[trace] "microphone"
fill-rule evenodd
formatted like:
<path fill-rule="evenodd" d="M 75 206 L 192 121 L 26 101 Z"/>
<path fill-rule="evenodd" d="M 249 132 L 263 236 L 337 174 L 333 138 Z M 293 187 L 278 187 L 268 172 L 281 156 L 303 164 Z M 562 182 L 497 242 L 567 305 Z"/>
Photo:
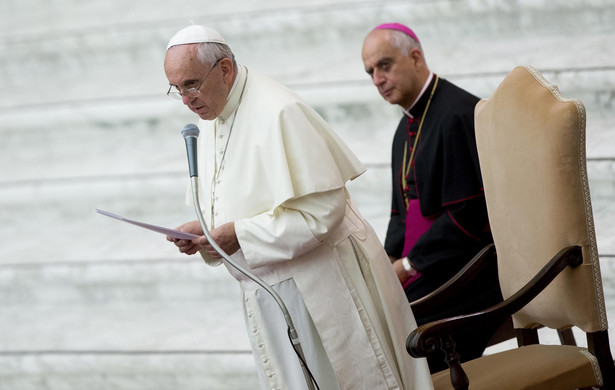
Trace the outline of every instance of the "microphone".
<path fill-rule="evenodd" d="M 185 125 L 181 133 L 185 140 L 188 160 L 194 207 L 199 222 L 206 238 L 210 244 L 219 255 L 227 261 L 227 263 L 259 285 L 275 300 L 281 311 L 287 326 L 288 333 L 292 346 L 296 353 L 306 381 L 309 390 L 313 390 L 318 386 L 309 369 L 305 360 L 305 356 L 299 341 L 299 337 L 289 312 L 286 306 L 277 292 L 264 281 L 250 271 L 239 264 L 235 261 L 218 246 L 211 236 L 201 210 L 198 191 L 199 183 L 197 164 L 197 142 L 200 131 L 196 125 L 191 123 Z"/>
<path fill-rule="evenodd" d="M 181 133 L 185 140 L 186 146 L 187 155 L 189 166 L 189 171 L 190 177 L 198 176 L 197 151 L 197 143 L 198 137 L 200 132 L 198 128 L 195 124 L 190 123 L 185 125 L 181 132 Z"/>

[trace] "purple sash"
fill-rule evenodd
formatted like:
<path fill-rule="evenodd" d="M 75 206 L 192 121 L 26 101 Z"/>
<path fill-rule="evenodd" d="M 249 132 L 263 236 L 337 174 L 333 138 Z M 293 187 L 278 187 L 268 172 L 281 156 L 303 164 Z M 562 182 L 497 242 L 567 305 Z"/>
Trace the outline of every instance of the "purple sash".
<path fill-rule="evenodd" d="M 432 225 L 435 219 L 424 218 L 421 213 L 419 199 L 409 199 L 408 207 L 406 217 L 405 237 L 404 242 L 404 248 L 402 253 L 402 257 L 407 257 L 411 250 L 417 241 Z M 422 274 L 414 269 L 412 269 L 410 279 L 403 284 L 404 289 L 419 278 Z"/>

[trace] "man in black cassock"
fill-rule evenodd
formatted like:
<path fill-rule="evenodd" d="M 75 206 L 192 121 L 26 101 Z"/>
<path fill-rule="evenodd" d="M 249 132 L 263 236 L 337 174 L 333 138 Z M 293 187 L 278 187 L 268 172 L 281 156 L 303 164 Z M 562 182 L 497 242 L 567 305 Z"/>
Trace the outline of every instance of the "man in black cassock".
<path fill-rule="evenodd" d="M 418 38 L 410 28 L 398 23 L 388 23 L 375 27 L 364 40 L 362 56 L 365 68 L 384 100 L 402 107 L 403 116 L 395 133 L 392 150 L 392 181 L 393 185 L 391 215 L 384 245 L 410 302 L 422 297 L 442 285 L 468 263 L 482 248 L 493 242 L 490 232 L 474 133 L 474 109 L 479 98 L 443 79 L 429 70 Z M 438 319 L 475 312 L 502 300 L 497 277 L 497 269 L 494 267 L 481 275 L 456 298 L 448 303 L 444 309 L 416 317 L 418 325 Z M 464 343 L 464 337 L 457 339 L 457 351 L 465 361 L 481 356 L 491 334 L 484 334 L 481 345 Z M 432 373 L 447 368 L 441 355 L 428 359 Z"/>

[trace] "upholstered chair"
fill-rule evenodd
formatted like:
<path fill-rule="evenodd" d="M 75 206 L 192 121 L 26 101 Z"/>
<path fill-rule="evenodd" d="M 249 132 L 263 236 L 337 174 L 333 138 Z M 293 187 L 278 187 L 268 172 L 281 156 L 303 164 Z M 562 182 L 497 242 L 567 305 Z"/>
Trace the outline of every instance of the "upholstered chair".
<path fill-rule="evenodd" d="M 585 154 L 585 135 L 586 113 L 583 105 L 579 100 L 563 98 L 558 89 L 532 67 L 516 67 L 502 82 L 492 96 L 479 102 L 475 111 L 476 137 L 489 217 L 494 239 L 500 284 L 505 302 L 484 311 L 422 325 L 410 334 L 407 341 L 408 352 L 415 357 L 427 356 L 437 348 L 445 350 L 450 369 L 432 375 L 435 389 L 503 390 L 508 389 L 570 389 L 600 387 L 615 390 L 615 368 L 611 354 L 606 313 L 589 190 Z M 460 364 L 451 333 L 460 328 L 482 329 L 504 321 L 510 316 L 519 335 L 519 347 Z M 577 327 L 587 334 L 588 348 L 567 345 L 539 345 L 537 328 L 544 327 L 555 329 Z"/>

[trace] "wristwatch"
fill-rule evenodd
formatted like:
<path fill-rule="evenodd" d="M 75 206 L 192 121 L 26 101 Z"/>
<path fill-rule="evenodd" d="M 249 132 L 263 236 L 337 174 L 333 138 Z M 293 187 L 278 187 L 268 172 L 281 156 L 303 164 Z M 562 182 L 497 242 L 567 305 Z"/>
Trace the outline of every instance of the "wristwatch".
<path fill-rule="evenodd" d="M 405 271 L 409 273 L 412 269 L 413 268 L 409 261 L 408 257 L 403 257 L 401 261 L 402 261 L 402 265 Z"/>

